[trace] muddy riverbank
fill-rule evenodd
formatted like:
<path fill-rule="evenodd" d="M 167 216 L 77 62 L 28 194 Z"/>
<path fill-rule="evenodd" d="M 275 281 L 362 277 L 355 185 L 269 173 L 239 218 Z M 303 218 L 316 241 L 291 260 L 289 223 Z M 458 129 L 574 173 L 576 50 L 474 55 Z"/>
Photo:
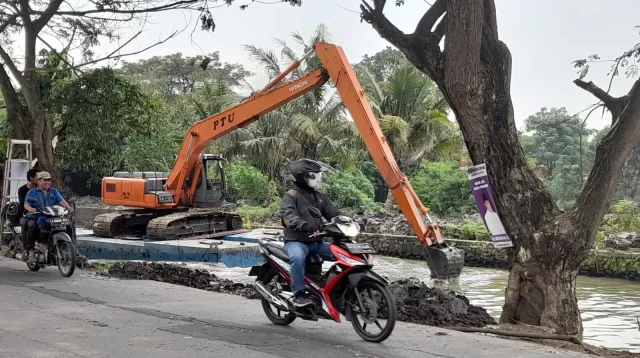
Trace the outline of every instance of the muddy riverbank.
<path fill-rule="evenodd" d="M 485 309 L 471 304 L 467 298 L 453 291 L 429 287 L 419 280 L 414 278 L 392 281 L 390 289 L 396 301 L 398 312 L 398 320 L 408 322 L 440 327 L 482 327 L 496 324 L 495 319 L 489 315 Z M 250 285 L 221 278 L 214 274 L 202 269 L 194 269 L 182 264 L 147 262 L 115 262 L 102 274 L 119 278 L 152 280 L 186 286 L 215 292 L 219 292 L 237 295 L 252 299 L 259 299 L 258 295 Z"/>

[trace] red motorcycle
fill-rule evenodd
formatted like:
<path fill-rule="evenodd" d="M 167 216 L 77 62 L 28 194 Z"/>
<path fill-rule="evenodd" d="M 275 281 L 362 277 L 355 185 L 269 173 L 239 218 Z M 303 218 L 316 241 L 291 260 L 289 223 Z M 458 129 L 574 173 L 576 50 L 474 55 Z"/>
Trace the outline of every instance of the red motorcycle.
<path fill-rule="evenodd" d="M 395 326 L 397 312 L 395 302 L 388 288 L 388 281 L 373 271 L 372 256 L 375 252 L 368 243 L 357 243 L 353 240 L 360 232 L 360 226 L 351 218 L 344 216 L 337 216 L 322 228 L 319 236 L 329 239 L 335 262 L 323 273 L 323 259 L 317 255 L 308 255 L 305 265 L 306 292 L 315 304 L 311 307 L 295 308 L 292 303 L 293 297 L 289 272 L 288 258 L 285 252 L 283 239 L 261 239 L 258 244 L 266 263 L 251 268 L 248 276 L 257 276 L 253 286 L 261 296 L 262 306 L 269 320 L 278 325 L 289 325 L 298 317 L 305 320 L 329 319 L 341 323 L 340 314 L 344 315 L 362 339 L 372 342 L 381 342 L 388 338 Z M 311 207 L 310 212 L 314 217 L 321 217 L 320 210 Z M 369 333 L 366 325 L 377 327 L 380 333 Z M 384 328 L 379 321 L 380 318 L 387 321 Z"/>

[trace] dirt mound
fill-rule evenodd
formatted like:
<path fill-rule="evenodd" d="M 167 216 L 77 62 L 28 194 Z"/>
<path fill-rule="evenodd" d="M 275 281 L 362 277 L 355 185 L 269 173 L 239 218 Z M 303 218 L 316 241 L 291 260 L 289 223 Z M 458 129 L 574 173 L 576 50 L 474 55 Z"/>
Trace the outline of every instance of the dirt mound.
<path fill-rule="evenodd" d="M 108 268 L 108 274 L 115 277 L 131 279 L 153 280 L 216 292 L 227 293 L 246 297 L 252 299 L 260 298 L 258 294 L 251 286 L 240 283 L 235 283 L 227 279 L 221 279 L 205 270 L 193 269 L 173 264 L 159 263 L 135 262 L 119 262 Z"/>
<path fill-rule="evenodd" d="M 453 291 L 430 288 L 416 278 L 410 278 L 392 282 L 390 289 L 396 300 L 398 319 L 402 321 L 441 327 L 453 326 L 470 327 L 483 327 L 487 325 L 494 325 L 498 323 L 483 308 L 471 305 L 466 297 Z"/>
<path fill-rule="evenodd" d="M 402 214 L 382 213 L 376 213 L 354 214 L 351 215 L 354 220 L 364 227 L 363 232 L 370 233 L 380 233 L 396 235 L 415 235 L 413 232 L 406 219 Z"/>
<path fill-rule="evenodd" d="M 416 279 L 394 281 L 391 285 L 391 292 L 396 299 L 398 312 L 398 320 L 408 322 L 442 327 L 448 326 L 482 327 L 496 323 L 483 308 L 471 305 L 466 297 L 451 292 L 428 287 Z M 260 298 L 257 292 L 249 285 L 234 282 L 227 279 L 221 279 L 206 270 L 193 269 L 175 264 L 140 262 L 118 262 L 108 269 L 108 275 L 128 279 L 142 279 L 158 281 L 211 291 L 237 295 L 252 299 Z"/>

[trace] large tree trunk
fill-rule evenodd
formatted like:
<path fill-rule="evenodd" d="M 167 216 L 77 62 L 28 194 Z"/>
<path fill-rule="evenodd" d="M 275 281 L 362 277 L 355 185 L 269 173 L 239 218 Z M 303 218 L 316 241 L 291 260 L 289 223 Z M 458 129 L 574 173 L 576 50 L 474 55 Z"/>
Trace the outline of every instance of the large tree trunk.
<path fill-rule="evenodd" d="M 611 99 L 607 105 L 618 120 L 597 148 L 595 165 L 574 209 L 564 214 L 555 205 L 542 183 L 527 164 L 517 136 L 510 91 L 511 69 L 511 55 L 506 45 L 498 39 L 494 0 L 437 0 L 422 18 L 413 34 L 404 34 L 383 15 L 385 0 L 373 0 L 373 7 L 366 3 L 361 8 L 364 20 L 370 23 L 380 35 L 401 50 L 416 67 L 430 76 L 439 87 L 454 112 L 473 162 L 486 164 L 498 211 L 510 237 L 514 242 L 514 248 L 508 250 L 511 264 L 501 322 L 517 322 L 551 327 L 563 334 L 582 334 L 582 326 L 575 290 L 577 273 L 593 243 L 598 226 L 606 210 L 625 159 L 640 136 L 639 111 L 629 108 L 622 110 L 630 98 Z M 446 33 L 444 52 L 440 50 L 439 43 Z M 631 94 L 640 93 L 640 86 L 635 86 Z"/>
<path fill-rule="evenodd" d="M 0 47 L 0 57 L 4 60 L 4 65 L 0 66 L 0 89 L 7 104 L 8 120 L 14 131 L 20 139 L 28 139 L 32 141 L 33 154 L 37 161 L 39 168 L 50 172 L 54 180 L 55 185 L 66 196 L 72 195 L 64 182 L 59 162 L 54 153 L 52 141 L 53 137 L 52 124 L 36 90 L 36 41 L 38 34 L 51 16 L 46 14 L 34 22 L 29 16 L 28 2 L 22 1 L 20 5 L 23 12 L 22 18 L 25 34 L 24 55 L 24 71 L 19 71 L 4 49 Z M 21 103 L 18 92 L 12 83 L 4 66 L 9 69 L 20 86 L 20 92 L 23 96 L 26 106 Z M 55 9 L 62 1 L 57 0 L 50 3 L 51 9 Z"/>

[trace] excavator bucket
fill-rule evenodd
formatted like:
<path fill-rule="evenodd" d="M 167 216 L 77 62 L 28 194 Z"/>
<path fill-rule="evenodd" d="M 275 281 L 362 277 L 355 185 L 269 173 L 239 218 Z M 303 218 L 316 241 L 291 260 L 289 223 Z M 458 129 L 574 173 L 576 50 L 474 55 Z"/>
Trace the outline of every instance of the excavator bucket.
<path fill-rule="evenodd" d="M 464 263 L 463 251 L 450 247 L 445 244 L 440 244 L 434 243 L 434 244 L 426 248 L 425 253 L 427 264 L 431 273 L 431 278 L 440 279 L 458 278 L 460 276 Z"/>

